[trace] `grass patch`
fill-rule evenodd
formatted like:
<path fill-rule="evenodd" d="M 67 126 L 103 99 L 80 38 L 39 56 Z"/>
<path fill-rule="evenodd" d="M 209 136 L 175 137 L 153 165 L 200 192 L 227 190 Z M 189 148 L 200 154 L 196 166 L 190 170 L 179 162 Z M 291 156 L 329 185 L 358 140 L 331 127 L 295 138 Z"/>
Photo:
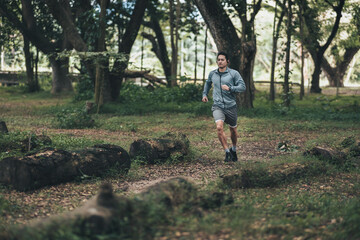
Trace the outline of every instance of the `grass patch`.
<path fill-rule="evenodd" d="M 52 145 L 53 147 L 58 149 L 73 150 L 84 149 L 82 148 L 90 147 L 97 144 L 102 144 L 107 143 L 103 141 L 96 139 L 92 139 L 84 137 L 77 137 L 69 135 L 63 134 L 59 134 L 51 136 L 52 141 Z"/>
<path fill-rule="evenodd" d="M 321 95 L 307 95 L 303 101 L 294 99 L 290 109 L 284 109 L 278 100 L 273 104 L 267 100 L 267 93 L 257 93 L 253 109 L 241 110 L 239 114 L 239 163 L 223 165 L 223 152 L 218 140 L 210 109 L 212 103 L 201 103 L 201 91 L 191 86 L 172 89 L 162 88 L 151 91 L 137 86 L 125 85 L 117 102 L 104 104 L 100 114 L 89 114 L 95 123 L 92 129 L 80 130 L 58 130 L 57 115 L 63 111 L 71 112 L 85 108 L 85 101 L 73 102 L 73 95 L 52 96 L 47 92 L 24 95 L 20 88 L 0 89 L 0 119 L 6 121 L 13 141 L 20 141 L 20 135 L 44 129 L 52 139 L 52 147 L 68 150 L 75 150 L 103 143 L 109 143 L 129 147 L 134 140 L 145 138 L 157 138 L 168 132 L 180 132 L 186 134 L 190 141 L 191 152 L 185 161 L 179 163 L 175 157 L 162 165 L 152 166 L 153 172 L 135 159 L 126 177 L 110 172 L 105 176 L 22 194 L 0 187 L 0 206 L 13 216 L 12 220 L 0 215 L 0 231 L 15 221 L 27 221 L 35 210 L 38 214 L 45 210 L 52 214 L 70 208 L 64 201 L 73 202 L 77 206 L 84 200 L 94 195 L 102 181 L 112 181 L 119 195 L 133 195 L 124 191 L 123 186 L 129 183 L 131 187 L 162 177 L 186 174 L 194 178 L 199 185 L 199 195 L 203 197 L 201 202 L 195 195 L 190 196 L 191 201 L 178 206 L 171 211 L 156 200 L 141 203 L 134 196 L 134 215 L 140 219 L 120 218 L 114 224 L 114 231 L 100 236 L 82 232 L 77 228 L 58 226 L 48 233 L 56 239 L 108 239 L 131 238 L 144 239 L 148 236 L 172 239 L 314 239 L 359 239 L 359 219 L 360 173 L 357 165 L 349 169 L 313 158 L 304 157 L 301 153 L 315 146 L 320 146 L 341 149 L 341 142 L 348 137 L 360 135 L 359 120 L 359 96 L 339 97 L 325 97 Z M 252 188 L 222 188 L 218 176 L 247 169 L 247 179 Z M 205 208 L 199 202 L 209 203 L 207 199 L 213 191 L 233 195 L 233 202 L 214 208 Z M 278 174 L 274 172 L 286 169 L 286 165 L 306 165 L 306 170 L 289 175 Z M 277 149 L 279 142 L 288 144 L 287 151 Z M 11 202 L 4 199 L 2 195 L 11 196 Z M 41 197 L 39 202 L 30 199 Z M 292 145 L 299 147 L 295 153 Z M 19 217 L 20 213 L 28 218 Z M 50 204 L 56 200 L 56 206 Z M 44 234 L 38 239 L 45 239 Z"/>

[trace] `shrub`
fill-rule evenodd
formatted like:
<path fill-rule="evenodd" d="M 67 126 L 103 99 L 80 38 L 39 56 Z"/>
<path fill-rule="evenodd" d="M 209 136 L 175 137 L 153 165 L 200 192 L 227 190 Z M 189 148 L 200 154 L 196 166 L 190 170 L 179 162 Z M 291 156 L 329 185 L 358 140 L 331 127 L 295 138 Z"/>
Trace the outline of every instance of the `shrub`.
<path fill-rule="evenodd" d="M 56 115 L 57 122 L 59 128 L 67 129 L 71 129 L 80 128 L 78 129 L 86 128 L 90 128 L 94 126 L 94 121 L 89 114 L 88 115 L 84 108 L 76 108 L 72 109 L 63 109 L 58 113 Z"/>
<path fill-rule="evenodd" d="M 93 83 L 91 79 L 88 75 L 81 75 L 79 78 L 79 80 L 75 88 L 76 92 L 76 96 L 75 94 L 74 99 L 76 101 L 87 100 L 92 99 L 94 95 L 94 90 Z"/>

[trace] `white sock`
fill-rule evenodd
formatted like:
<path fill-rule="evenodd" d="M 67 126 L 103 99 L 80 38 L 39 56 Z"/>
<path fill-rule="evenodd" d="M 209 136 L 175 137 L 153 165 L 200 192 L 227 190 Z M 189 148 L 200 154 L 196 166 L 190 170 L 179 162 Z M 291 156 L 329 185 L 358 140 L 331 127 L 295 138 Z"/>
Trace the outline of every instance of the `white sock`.
<path fill-rule="evenodd" d="M 226 150 L 225 148 L 225 152 L 229 152 L 231 151 L 227 148 Z"/>
<path fill-rule="evenodd" d="M 236 146 L 233 145 L 232 148 L 233 151 L 236 152 Z"/>

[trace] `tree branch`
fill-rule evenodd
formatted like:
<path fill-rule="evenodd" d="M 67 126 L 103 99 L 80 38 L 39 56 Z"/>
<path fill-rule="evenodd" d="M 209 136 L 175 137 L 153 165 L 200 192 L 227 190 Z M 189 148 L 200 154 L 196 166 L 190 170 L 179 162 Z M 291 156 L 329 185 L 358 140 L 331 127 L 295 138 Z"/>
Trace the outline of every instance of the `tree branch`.
<path fill-rule="evenodd" d="M 124 36 L 119 47 L 119 52 L 122 52 L 126 54 L 130 54 L 131 49 L 135 40 L 140 27 L 145 10 L 148 4 L 149 0 L 137 0 L 132 14 L 129 23 L 126 28 Z"/>
<path fill-rule="evenodd" d="M 68 0 L 46 0 L 46 2 L 48 6 L 50 11 L 54 17 L 59 23 L 63 29 L 64 32 L 69 42 L 70 42 L 74 49 L 78 51 L 83 51 L 81 52 L 87 51 L 87 45 L 83 40 L 78 32 L 77 28 L 75 25 L 72 15 L 70 5 Z"/>
<path fill-rule="evenodd" d="M 339 6 L 333 9 L 335 10 L 337 15 L 336 14 L 336 19 L 334 25 L 332 29 L 332 31 L 325 44 L 321 47 L 322 51 L 326 52 L 325 51 L 329 46 L 336 34 L 338 30 L 341 17 L 342 17 L 342 15 L 341 13 L 345 3 L 345 0 L 340 0 Z"/>
<path fill-rule="evenodd" d="M 153 85 L 156 84 L 166 85 L 166 82 L 160 79 L 153 75 L 149 74 L 150 72 L 150 70 L 144 71 L 139 71 L 125 70 L 124 77 L 134 78 L 141 77 L 145 78 L 147 80 L 153 84 Z"/>
<path fill-rule="evenodd" d="M 5 3 L 8 1 L 1 1 L 0 4 L 0 15 L 1 15 L 7 18 L 14 28 L 18 29 L 22 34 L 26 35 L 29 40 L 39 49 L 44 53 L 47 54 L 51 52 L 53 52 L 54 47 L 55 46 L 49 42 L 44 36 L 36 26 L 33 22 L 33 24 L 25 24 L 23 23 L 28 21 L 28 17 L 32 17 L 33 19 L 33 13 L 28 11 L 28 15 L 24 15 L 24 22 L 20 20 L 12 10 L 8 8 L 8 3 Z M 18 14 L 21 15 L 20 11 Z M 29 10 L 28 8 L 27 11 Z M 30 28 L 27 27 L 29 26 Z"/>
<path fill-rule="evenodd" d="M 330 2 L 327 0 L 323 0 L 327 3 L 336 11 L 336 7 Z"/>
<path fill-rule="evenodd" d="M 255 4 L 253 12 L 251 15 L 250 23 L 251 22 L 253 22 L 254 21 L 256 16 L 261 8 L 261 6 L 262 0 L 260 0 Z"/>

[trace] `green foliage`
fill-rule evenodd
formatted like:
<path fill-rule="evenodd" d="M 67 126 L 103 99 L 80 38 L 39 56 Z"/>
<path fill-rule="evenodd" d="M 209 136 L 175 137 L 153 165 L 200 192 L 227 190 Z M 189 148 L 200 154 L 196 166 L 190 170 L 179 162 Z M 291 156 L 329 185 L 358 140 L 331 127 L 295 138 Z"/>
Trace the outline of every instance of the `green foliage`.
<path fill-rule="evenodd" d="M 277 150 L 281 152 L 297 152 L 299 148 L 299 147 L 295 145 L 291 145 L 288 141 L 282 141 L 278 143 Z"/>
<path fill-rule="evenodd" d="M 93 82 L 89 76 L 87 75 L 80 75 L 79 78 L 79 80 L 75 88 L 76 92 L 74 99 L 75 101 L 88 100 L 93 98 L 94 94 L 94 86 Z"/>
<path fill-rule="evenodd" d="M 102 106 L 101 111 L 103 113 L 116 113 L 120 115 L 127 115 L 142 114 L 158 112 L 198 112 L 202 113 L 206 109 L 202 106 L 201 97 L 202 87 L 198 85 L 188 84 L 178 87 L 171 88 L 161 87 L 152 90 L 130 83 L 125 83 L 122 88 L 120 94 L 119 103 L 109 103 Z M 210 110 L 206 111 L 210 113 Z"/>
<path fill-rule="evenodd" d="M 253 109 L 239 109 L 239 116 L 252 118 L 275 119 L 307 121 L 290 127 L 296 130 L 300 130 L 321 128 L 321 126 L 313 120 L 332 121 L 339 121 L 356 122 L 360 117 L 359 97 L 355 96 L 350 96 L 332 97 L 323 95 L 321 96 L 307 96 L 300 102 L 295 94 L 290 94 L 292 104 L 290 108 L 286 107 L 283 103 L 278 100 L 274 103 L 268 101 L 265 92 L 257 92 Z M 202 87 L 198 85 L 189 84 L 173 88 L 168 88 L 162 87 L 152 90 L 132 84 L 127 83 L 123 87 L 120 94 L 120 103 L 109 103 L 104 105 L 101 110 L 102 113 L 115 113 L 121 115 L 131 115 L 161 112 L 190 113 L 196 116 L 211 116 L 211 100 L 207 103 L 201 103 Z"/>
<path fill-rule="evenodd" d="M 79 60 L 86 61 L 92 61 L 96 64 L 99 65 L 103 63 L 108 61 L 113 62 L 115 61 L 120 62 L 127 62 L 128 60 L 128 55 L 123 53 L 113 52 L 109 51 L 97 52 L 89 52 L 91 51 L 83 52 L 79 52 L 75 50 L 70 50 L 72 51 L 63 51 L 59 53 L 56 53 L 56 57 L 60 59 L 63 58 L 72 57 L 77 61 L 81 61 Z M 110 67 L 107 65 L 103 66 L 100 67 Z"/>
<path fill-rule="evenodd" d="M 95 122 L 94 121 L 84 108 L 72 108 L 74 109 L 63 108 L 60 112 L 56 114 L 57 125 L 59 128 L 68 129 L 76 129 L 76 128 L 80 129 L 85 128 L 89 128 L 93 127 Z"/>
<path fill-rule="evenodd" d="M 56 134 L 51 137 L 52 141 L 52 146 L 55 148 L 61 149 L 72 150 L 81 149 L 86 147 L 90 147 L 97 144 L 102 144 L 105 142 L 100 140 L 95 139 L 91 139 L 83 137 L 76 137 L 69 135 L 71 136 L 64 134 Z"/>
<path fill-rule="evenodd" d="M 35 133 L 31 132 L 23 131 L 25 132 L 20 132 L 14 131 L 16 132 L 10 132 L 7 134 L 0 134 L 0 159 L 7 157 L 21 156 L 27 153 L 30 153 L 51 145 L 51 141 L 47 139 L 41 138 L 41 136 L 37 136 Z"/>
<path fill-rule="evenodd" d="M 200 85 L 190 84 L 185 84 L 180 87 L 167 88 L 163 87 L 155 88 L 155 90 L 149 90 L 140 86 L 138 86 L 132 83 L 127 83 L 123 85 L 120 94 L 120 101 L 134 102 L 138 101 L 145 101 L 143 102 L 150 101 L 159 103 L 170 102 L 181 103 L 198 101 L 201 100 L 202 92 L 202 88 Z"/>

